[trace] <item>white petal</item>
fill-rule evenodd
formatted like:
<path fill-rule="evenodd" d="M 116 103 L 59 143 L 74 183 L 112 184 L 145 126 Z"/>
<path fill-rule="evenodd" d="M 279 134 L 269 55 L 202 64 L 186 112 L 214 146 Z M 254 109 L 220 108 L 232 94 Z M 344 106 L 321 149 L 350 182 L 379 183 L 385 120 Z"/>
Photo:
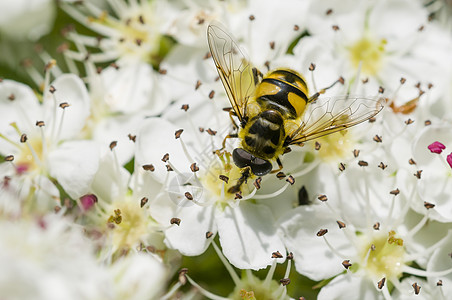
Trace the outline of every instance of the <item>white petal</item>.
<path fill-rule="evenodd" d="M 54 113 L 53 109 L 57 109 L 57 119 L 53 120 L 56 124 L 53 125 L 58 127 L 61 133 L 59 137 L 60 140 L 76 136 L 82 129 L 85 125 L 86 120 L 90 114 L 90 99 L 86 88 L 82 80 L 77 76 L 73 74 L 63 74 L 56 79 L 52 84 L 56 90 L 53 94 L 46 94 L 49 96 L 43 101 L 47 108 L 46 112 L 48 118 L 52 118 Z M 66 101 L 71 106 L 65 108 L 62 128 L 59 128 L 61 119 L 63 116 L 63 109 L 54 107 L 54 104 L 58 105 Z M 55 98 L 56 103 L 53 102 Z"/>
<path fill-rule="evenodd" d="M 346 274 L 340 275 L 336 277 L 329 283 L 324 287 L 323 287 L 318 295 L 318 300 L 327 299 L 325 300 L 334 299 L 338 300 L 361 299 L 371 300 L 374 299 L 382 299 L 382 294 L 378 292 L 374 286 L 372 286 L 371 282 L 362 277 L 365 275 L 361 273 L 361 277 L 354 274 Z M 375 282 L 375 287 L 377 284 Z"/>
<path fill-rule="evenodd" d="M 99 166 L 99 151 L 97 146 L 94 142 L 86 141 L 71 141 L 63 144 L 48 155 L 49 172 L 51 176 L 57 179 L 67 193 L 74 199 L 75 199 L 87 193 Z"/>
<path fill-rule="evenodd" d="M 270 209 L 263 205 L 259 205 L 243 202 L 236 208 L 226 207 L 224 211 L 217 214 L 216 219 L 223 253 L 227 257 L 231 264 L 240 269 L 252 269 L 256 270 L 265 268 L 273 262 L 272 253 L 278 251 L 284 256 L 286 255 L 285 247 L 276 231 L 275 220 Z M 279 259 L 280 263 L 285 259 Z"/>
<path fill-rule="evenodd" d="M 298 207 L 282 219 L 281 229 L 284 241 L 288 251 L 293 252 L 294 256 L 295 266 L 298 272 L 314 280 L 320 280 L 332 277 L 344 271 L 344 268 L 341 263 L 345 258 L 333 253 L 325 241 L 323 237 L 319 237 L 315 234 L 321 229 L 329 229 L 325 237 L 335 250 L 348 258 L 353 258 L 356 254 L 351 242 L 343 231 L 350 230 L 349 226 L 343 229 L 339 229 L 335 218 L 325 206 L 320 205 Z"/>

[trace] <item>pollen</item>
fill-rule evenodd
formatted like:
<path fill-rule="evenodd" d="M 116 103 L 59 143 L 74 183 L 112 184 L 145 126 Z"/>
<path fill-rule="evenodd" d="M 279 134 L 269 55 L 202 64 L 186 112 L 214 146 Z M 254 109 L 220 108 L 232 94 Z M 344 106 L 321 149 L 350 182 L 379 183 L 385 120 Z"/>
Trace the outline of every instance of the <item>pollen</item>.
<path fill-rule="evenodd" d="M 364 268 L 369 277 L 373 279 L 385 277 L 390 278 L 399 277 L 402 273 L 402 269 L 404 262 L 405 251 L 403 245 L 403 239 L 397 237 L 396 232 L 392 231 L 388 233 L 377 231 L 375 231 L 372 239 L 363 240 L 361 251 L 361 262 L 360 266 Z"/>
<path fill-rule="evenodd" d="M 352 64 L 354 68 L 358 68 L 361 63 L 362 72 L 367 75 L 374 75 L 378 73 L 382 66 L 383 56 L 385 51 L 385 47 L 387 42 L 384 39 L 376 40 L 366 36 L 356 42 L 348 49 L 350 54 L 350 59 Z"/>

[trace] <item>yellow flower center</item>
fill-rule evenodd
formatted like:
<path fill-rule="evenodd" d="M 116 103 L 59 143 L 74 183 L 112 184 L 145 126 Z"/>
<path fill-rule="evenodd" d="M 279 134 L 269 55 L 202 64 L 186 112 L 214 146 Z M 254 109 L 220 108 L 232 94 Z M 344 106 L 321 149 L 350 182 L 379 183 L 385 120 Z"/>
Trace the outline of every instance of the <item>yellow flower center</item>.
<path fill-rule="evenodd" d="M 352 136 L 349 132 L 345 131 L 339 132 L 322 137 L 316 140 L 320 145 L 320 149 L 317 151 L 319 156 L 323 161 L 330 162 L 335 162 L 342 159 L 350 154 L 353 149 L 352 148 L 353 143 Z"/>
<path fill-rule="evenodd" d="M 382 66 L 383 56 L 385 50 L 386 40 L 382 39 L 378 41 L 366 36 L 354 43 L 349 49 L 350 59 L 353 67 L 358 68 L 361 62 L 361 69 L 364 74 L 370 75 L 374 75 L 378 73 Z"/>
<path fill-rule="evenodd" d="M 148 223 L 146 219 L 145 212 L 140 206 L 138 201 L 133 201 L 131 199 L 114 203 L 111 206 L 115 208 L 107 222 L 115 224 L 115 228 L 113 230 L 113 244 L 116 249 L 128 249 L 135 246 L 141 242 L 141 238 L 147 234 L 147 225 Z"/>
<path fill-rule="evenodd" d="M 405 252 L 402 239 L 396 237 L 396 233 L 394 231 L 390 231 L 388 235 L 380 234 L 370 241 L 364 241 L 361 256 L 362 261 L 361 266 L 364 267 L 368 275 L 373 279 L 380 279 L 384 277 L 399 277 L 402 273 L 402 268 L 404 264 L 404 258 Z"/>

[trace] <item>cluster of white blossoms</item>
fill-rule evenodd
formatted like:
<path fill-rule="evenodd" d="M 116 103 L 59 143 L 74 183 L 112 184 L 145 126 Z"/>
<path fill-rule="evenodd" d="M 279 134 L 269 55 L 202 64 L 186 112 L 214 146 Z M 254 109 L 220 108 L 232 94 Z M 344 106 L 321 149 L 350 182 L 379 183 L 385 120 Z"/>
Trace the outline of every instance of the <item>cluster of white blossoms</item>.
<path fill-rule="evenodd" d="M 452 293 L 452 6 L 450 1 L 394 0 L 320 0 L 167 1 L 162 0 L 39 0 L 0 3 L 0 69 L 0 110 L 0 260 L 3 270 L 0 276 L 0 299 L 303 299 L 309 296 L 327 299 L 448 299 Z M 294 146 L 281 157 L 283 169 L 258 177 L 235 165 L 232 153 L 241 141 L 229 137 L 237 133 L 238 119 L 225 108 L 232 107 L 208 48 L 207 29 L 210 23 L 221 23 L 247 55 L 251 64 L 264 73 L 276 68 L 290 68 L 305 76 L 311 95 L 337 82 L 320 97 L 354 96 L 365 99 L 384 98 L 384 109 L 361 125 Z M 15 47 L 54 36 L 64 40 L 55 50 L 43 43 L 36 52 L 14 51 Z M 32 56 L 18 73 L 7 56 L 22 53 Z M 191 257 L 205 255 L 210 246 L 221 267 L 206 260 L 188 266 Z M 35 59 L 46 65 L 42 72 L 31 61 Z M 203 277 L 191 272 L 193 267 L 203 270 Z M 20 80 L 21 71 L 29 76 L 28 81 Z M 303 280 L 316 283 L 307 289 Z M 227 287 L 215 292 L 211 286 Z M 277 268 L 285 268 L 280 277 Z"/>

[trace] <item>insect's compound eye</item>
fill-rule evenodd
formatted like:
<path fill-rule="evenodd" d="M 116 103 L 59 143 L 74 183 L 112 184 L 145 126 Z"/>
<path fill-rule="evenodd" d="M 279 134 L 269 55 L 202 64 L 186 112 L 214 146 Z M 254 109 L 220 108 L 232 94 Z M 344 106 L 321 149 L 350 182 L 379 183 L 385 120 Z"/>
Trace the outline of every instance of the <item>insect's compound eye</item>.
<path fill-rule="evenodd" d="M 268 161 L 263 159 L 257 158 L 256 158 L 252 160 L 250 165 L 253 173 L 254 174 L 258 176 L 262 176 L 268 174 L 272 169 L 272 164 Z"/>
<path fill-rule="evenodd" d="M 233 160 L 237 167 L 242 168 L 249 166 L 250 166 L 251 162 L 251 159 L 254 158 L 252 155 L 243 149 L 239 148 L 235 148 L 233 152 Z"/>

